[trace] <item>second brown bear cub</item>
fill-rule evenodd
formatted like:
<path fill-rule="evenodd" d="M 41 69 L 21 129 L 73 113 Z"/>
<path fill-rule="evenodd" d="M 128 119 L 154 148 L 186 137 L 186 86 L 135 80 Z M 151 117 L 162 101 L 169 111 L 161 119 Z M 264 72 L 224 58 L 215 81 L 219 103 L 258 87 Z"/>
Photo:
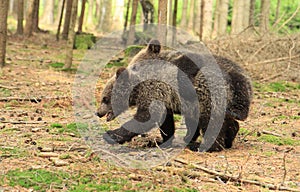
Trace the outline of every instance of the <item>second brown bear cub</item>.
<path fill-rule="evenodd" d="M 226 109 L 222 111 L 225 114 L 222 120 L 223 124 L 220 130 L 214 138 L 207 137 L 201 140 L 205 144 L 209 140 L 213 141 L 211 145 L 205 147 L 199 150 L 215 151 L 219 151 L 225 148 L 230 148 L 239 129 L 239 124 L 236 120 L 245 120 L 248 116 L 252 93 L 251 84 L 249 79 L 242 68 L 233 62 L 225 58 L 218 56 L 214 56 L 214 62 L 211 56 L 203 54 L 190 53 L 186 53 L 170 50 L 162 50 L 159 41 L 155 40 L 151 40 L 146 48 L 140 51 L 133 59 L 127 68 L 120 68 L 112 78 L 107 83 L 102 93 L 100 106 L 96 113 L 100 117 L 106 116 L 108 121 L 112 120 L 130 107 L 136 107 L 137 110 L 133 118 L 117 129 L 108 131 L 103 137 L 109 143 L 121 143 L 128 142 L 134 137 L 153 128 L 158 125 L 160 128 L 161 135 L 165 144 L 170 145 L 174 137 L 175 127 L 173 114 L 180 114 L 184 116 L 187 129 L 187 134 L 184 140 L 188 143 L 194 143 L 201 134 L 205 134 L 210 121 L 214 121 L 211 117 L 212 110 L 220 106 L 214 102 L 211 96 L 212 91 L 207 79 L 207 75 L 203 72 L 206 67 L 212 66 L 212 61 L 220 69 L 224 83 L 214 82 L 217 87 L 220 83 L 221 89 L 225 90 L 226 95 L 219 95 L 217 99 L 222 100 L 221 97 L 226 98 Z M 159 80 L 148 79 L 135 85 L 133 89 L 128 90 L 128 81 L 132 76 L 136 68 L 143 66 L 149 66 L 160 61 L 169 63 L 177 68 L 187 76 L 194 90 L 185 89 L 182 94 L 178 94 L 174 88 L 167 83 Z M 194 105 L 191 101 L 191 106 L 187 106 L 184 110 L 188 111 L 190 107 L 193 111 L 183 113 L 182 108 L 182 100 L 186 99 L 189 100 L 189 95 L 195 92 L 198 104 Z M 158 105 L 151 106 L 152 101 L 159 101 L 164 104 L 164 110 Z M 148 71 L 145 73 L 153 73 L 162 74 L 158 72 Z M 165 69 L 165 76 L 171 75 Z M 197 110 L 193 110 L 193 106 L 197 106 Z M 185 88 L 179 87 L 179 91 Z M 179 74 L 176 78 L 180 80 Z M 113 106 L 120 106 L 114 109 Z M 128 101 L 123 100 L 128 97 Z M 152 112 L 149 108 L 152 107 Z"/>

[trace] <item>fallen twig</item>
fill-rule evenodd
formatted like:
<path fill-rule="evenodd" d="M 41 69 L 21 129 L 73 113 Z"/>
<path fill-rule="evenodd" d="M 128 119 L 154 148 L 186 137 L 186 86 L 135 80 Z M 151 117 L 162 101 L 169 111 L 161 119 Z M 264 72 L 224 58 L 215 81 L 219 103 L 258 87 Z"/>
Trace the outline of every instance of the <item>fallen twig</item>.
<path fill-rule="evenodd" d="M 264 134 L 271 135 L 279 137 L 282 137 L 282 135 L 280 135 L 280 134 L 269 131 L 265 130 L 262 130 L 263 135 Z"/>
<path fill-rule="evenodd" d="M 257 65 L 276 62 L 287 60 L 288 60 L 300 57 L 300 55 L 295 55 L 293 56 L 284 57 L 273 59 L 271 59 L 267 60 L 254 63 L 250 64 L 253 65 Z"/>
<path fill-rule="evenodd" d="M 219 177 L 223 180 L 228 181 L 233 181 L 241 183 L 251 184 L 263 187 L 274 190 L 283 190 L 287 191 L 300 192 L 300 190 L 286 187 L 280 185 L 276 185 L 262 182 L 250 180 L 243 179 L 239 177 L 237 177 L 219 172 L 217 171 L 211 170 L 205 167 L 195 164 L 189 163 L 182 159 L 175 159 L 175 161 L 186 165 L 191 165 L 196 168 L 204 172 L 214 176 Z"/>
<path fill-rule="evenodd" d="M 10 124 L 45 124 L 48 122 L 44 121 L 0 121 L 0 123 L 4 123 L 7 124 L 5 123 Z"/>
<path fill-rule="evenodd" d="M 9 89 L 20 89 L 18 87 L 14 87 L 2 85 L 0 83 L 0 88 Z"/>
<path fill-rule="evenodd" d="M 71 97 L 68 96 L 63 96 L 59 97 L 47 97 L 33 98 L 29 98 L 13 97 L 0 97 L 0 102 L 18 101 L 28 101 L 37 103 L 42 101 L 43 100 L 54 100 L 67 99 Z"/>

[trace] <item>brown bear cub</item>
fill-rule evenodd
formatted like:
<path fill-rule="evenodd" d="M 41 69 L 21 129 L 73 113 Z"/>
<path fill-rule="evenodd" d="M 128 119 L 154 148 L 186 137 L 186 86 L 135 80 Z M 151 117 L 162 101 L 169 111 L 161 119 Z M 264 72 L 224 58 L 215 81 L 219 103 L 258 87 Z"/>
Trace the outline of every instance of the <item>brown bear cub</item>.
<path fill-rule="evenodd" d="M 159 127 L 163 141 L 162 147 L 170 146 L 174 138 L 175 127 L 173 114 L 181 114 L 184 118 L 187 129 L 187 133 L 183 141 L 190 146 L 192 150 L 209 151 L 218 151 L 231 147 L 239 129 L 239 124 L 236 120 L 245 120 L 248 116 L 252 95 L 252 90 L 250 80 L 242 68 L 233 62 L 223 57 L 204 54 L 186 52 L 182 52 L 171 50 L 163 50 L 158 40 L 151 40 L 146 48 L 140 51 L 132 60 L 127 68 L 121 68 L 117 70 L 116 75 L 111 78 L 106 85 L 102 93 L 100 106 L 96 113 L 100 117 L 106 116 L 108 121 L 112 120 L 130 107 L 136 107 L 136 112 L 133 118 L 117 129 L 107 131 L 103 136 L 106 141 L 111 144 L 117 143 L 121 144 L 130 141 L 133 137 L 151 130 L 153 127 Z M 199 149 L 195 144 L 197 138 L 202 134 L 203 138 Z M 217 131 L 212 135 L 206 133 Z M 221 107 L 225 103 L 224 108 Z"/>

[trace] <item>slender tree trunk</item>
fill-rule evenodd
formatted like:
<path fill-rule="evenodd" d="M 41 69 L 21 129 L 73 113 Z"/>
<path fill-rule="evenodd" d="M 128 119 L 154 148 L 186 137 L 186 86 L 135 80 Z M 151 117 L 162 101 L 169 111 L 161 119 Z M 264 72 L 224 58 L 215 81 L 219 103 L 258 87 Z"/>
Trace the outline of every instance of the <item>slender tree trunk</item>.
<path fill-rule="evenodd" d="M 172 25 L 172 13 L 173 15 L 172 8 L 172 4 L 173 4 L 172 0 L 168 0 L 168 25 Z"/>
<path fill-rule="evenodd" d="M 65 4 L 65 0 L 63 0 L 61 9 L 60 14 L 60 18 L 59 19 L 57 32 L 56 37 L 57 42 L 59 39 L 60 32 L 63 16 Z"/>
<path fill-rule="evenodd" d="M 218 28 L 218 36 L 221 36 L 226 34 L 227 25 L 228 21 L 228 14 L 229 0 L 220 0 L 219 9 L 219 15 L 218 22 L 219 20 L 218 25 L 219 25 Z"/>
<path fill-rule="evenodd" d="M 212 0 L 203 0 L 201 6 L 201 25 L 200 36 L 201 40 L 203 40 L 210 39 L 212 30 L 212 4 L 213 4 Z"/>
<path fill-rule="evenodd" d="M 64 7 L 65 1 L 66 0 L 60 0 L 54 5 L 58 7 L 55 9 L 57 10 L 54 21 L 55 25 L 58 25 L 59 23 L 60 18 L 62 9 L 63 5 Z"/>
<path fill-rule="evenodd" d="M 104 18 L 102 26 L 102 31 L 106 33 L 110 32 L 112 28 L 112 1 L 110 0 L 104 0 L 105 13 L 104 14 L 103 18 Z"/>
<path fill-rule="evenodd" d="M 249 26 L 250 22 L 250 12 L 251 4 L 250 0 L 234 0 L 233 10 L 232 25 L 232 34 L 237 34 L 241 32 Z"/>
<path fill-rule="evenodd" d="M 4 67 L 5 63 L 6 51 L 7 33 L 7 21 L 8 11 L 9 3 L 7 0 L 4 0 L 0 1 L 0 66 L 3 67 Z"/>
<path fill-rule="evenodd" d="M 42 18 L 41 19 L 41 23 L 51 25 L 54 23 L 54 8 L 55 0 L 46 0 L 45 3 L 45 5 Z"/>
<path fill-rule="evenodd" d="M 177 40 L 176 34 L 177 32 L 176 28 L 177 22 L 177 14 L 178 4 L 178 0 L 174 0 L 174 8 L 173 13 L 172 24 L 174 28 L 173 27 L 172 40 L 172 45 L 174 46 L 176 43 L 176 38 Z"/>
<path fill-rule="evenodd" d="M 200 27 L 201 17 L 201 0 L 195 0 L 195 12 L 196 10 L 195 16 L 194 29 L 193 29 L 196 34 L 198 35 L 199 33 L 199 31 L 198 31 Z"/>
<path fill-rule="evenodd" d="M 215 10 L 214 15 L 213 25 L 212 38 L 218 37 L 217 36 L 219 30 L 219 26 L 220 10 L 220 6 L 221 2 L 220 1 L 222 0 L 216 0 Z"/>
<path fill-rule="evenodd" d="M 260 31 L 263 33 L 268 32 L 269 28 L 269 22 L 270 6 L 270 0 L 262 0 L 261 3 L 261 9 L 260 26 Z"/>
<path fill-rule="evenodd" d="M 102 4 L 101 0 L 96 0 L 96 8 L 94 9 L 96 9 L 95 13 L 95 17 L 99 20 L 101 16 L 101 4 Z"/>
<path fill-rule="evenodd" d="M 67 0 L 66 5 L 66 10 L 64 20 L 64 24 L 62 34 L 62 38 L 66 40 L 68 39 L 68 35 L 70 23 L 72 10 L 72 4 L 73 0 Z"/>
<path fill-rule="evenodd" d="M 253 27 L 255 26 L 255 0 L 250 0 L 250 4 L 249 17 L 249 25 Z"/>
<path fill-rule="evenodd" d="M 82 4 L 81 13 L 79 19 L 78 29 L 78 33 L 82 33 L 83 22 L 84 20 L 85 9 L 86 1 L 88 0 L 82 0 Z M 93 0 L 89 0 L 91 1 Z"/>
<path fill-rule="evenodd" d="M 39 10 L 40 0 L 34 0 L 33 20 L 33 32 L 39 32 L 41 31 L 39 27 Z"/>
<path fill-rule="evenodd" d="M 24 0 L 18 0 L 18 16 L 17 14 L 18 19 L 17 26 L 17 30 L 16 34 L 19 35 L 23 35 L 23 31 L 24 31 L 23 27 L 24 13 Z"/>
<path fill-rule="evenodd" d="M 126 32 L 128 23 L 129 12 L 131 1 L 132 0 L 128 0 L 127 3 L 127 5 L 126 12 L 124 25 L 123 34 Z"/>
<path fill-rule="evenodd" d="M 250 0 L 243 0 L 244 2 L 244 6 L 243 13 L 244 11 L 243 18 L 243 23 L 242 21 L 243 30 L 247 28 L 248 27 L 249 27 L 250 10 Z"/>
<path fill-rule="evenodd" d="M 79 0 L 73 0 L 71 12 L 71 16 L 70 23 L 69 32 L 66 49 L 66 55 L 65 64 L 64 68 L 66 69 L 70 69 L 72 65 L 73 53 L 73 47 L 75 39 L 75 26 L 77 17 L 78 1 Z"/>
<path fill-rule="evenodd" d="M 94 5 L 94 0 L 88 0 L 88 5 L 89 5 L 88 9 L 87 22 L 87 26 L 92 26 L 93 24 L 93 15 L 94 17 L 93 13 Z"/>
<path fill-rule="evenodd" d="M 135 38 L 135 31 L 136 17 L 138 4 L 138 0 L 132 0 L 132 11 L 131 16 L 130 27 L 127 41 L 127 45 L 131 45 L 134 44 Z"/>
<path fill-rule="evenodd" d="M 181 20 L 181 24 L 179 25 L 183 28 L 186 28 L 188 23 L 187 11 L 188 5 L 188 0 L 183 0 L 182 13 Z"/>
<path fill-rule="evenodd" d="M 166 27 L 167 23 L 168 7 L 168 0 L 161 0 L 159 1 L 158 16 L 158 23 L 160 26 L 158 28 L 158 38 L 162 44 L 166 44 L 167 29 Z"/>
<path fill-rule="evenodd" d="M 189 13 L 188 26 L 189 29 L 193 30 L 194 26 L 195 16 L 195 0 L 190 0 L 190 4 L 189 11 L 190 9 Z"/>
<path fill-rule="evenodd" d="M 30 36 L 32 36 L 33 30 L 33 16 L 34 6 L 35 0 L 28 0 L 27 3 L 27 8 L 28 8 L 27 10 L 26 23 L 24 31 L 25 35 L 29 37 Z"/>
<path fill-rule="evenodd" d="M 277 0 L 277 3 L 275 17 L 275 23 L 276 23 L 278 19 L 280 14 L 281 0 Z"/>

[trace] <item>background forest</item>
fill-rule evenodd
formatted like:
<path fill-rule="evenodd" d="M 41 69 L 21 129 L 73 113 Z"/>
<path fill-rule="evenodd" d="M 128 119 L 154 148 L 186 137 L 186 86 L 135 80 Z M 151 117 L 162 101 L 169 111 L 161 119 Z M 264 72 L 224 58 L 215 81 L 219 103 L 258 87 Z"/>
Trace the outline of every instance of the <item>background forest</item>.
<path fill-rule="evenodd" d="M 0 0 L 0 168 L 0 191 L 231 191 L 300 191 L 300 7 L 300 0 Z M 111 32 L 121 31 L 122 35 L 113 41 L 122 40 L 126 48 L 110 60 L 100 74 L 96 89 L 96 101 L 87 101 L 93 105 L 98 106 L 101 92 L 107 81 L 119 67 L 127 65 L 135 54 L 146 44 L 148 40 L 142 29 L 135 31 L 133 26 L 146 23 L 156 23 L 170 25 L 188 32 L 199 41 L 186 43 L 198 43 L 202 41 L 213 54 L 220 55 L 234 61 L 243 67 L 252 79 L 254 94 L 249 117 L 246 121 L 240 122 L 240 130 L 232 148 L 219 152 L 207 153 L 193 152 L 186 149 L 166 163 L 154 168 L 144 169 L 123 168 L 104 160 L 82 138 L 76 127 L 87 126 L 76 122 L 74 115 L 72 91 L 77 70 L 84 58 L 97 40 L 104 38 Z M 138 147 L 147 148 L 158 132 L 154 130 L 149 137 L 139 137 L 127 146 L 134 148 Z M 107 130 L 120 126 L 117 120 L 109 123 L 102 119 L 97 119 Z M 93 119 L 94 115 L 86 115 L 85 119 Z M 180 124 L 180 115 L 174 120 Z M 158 38 L 165 37 L 161 33 L 157 33 Z"/>

